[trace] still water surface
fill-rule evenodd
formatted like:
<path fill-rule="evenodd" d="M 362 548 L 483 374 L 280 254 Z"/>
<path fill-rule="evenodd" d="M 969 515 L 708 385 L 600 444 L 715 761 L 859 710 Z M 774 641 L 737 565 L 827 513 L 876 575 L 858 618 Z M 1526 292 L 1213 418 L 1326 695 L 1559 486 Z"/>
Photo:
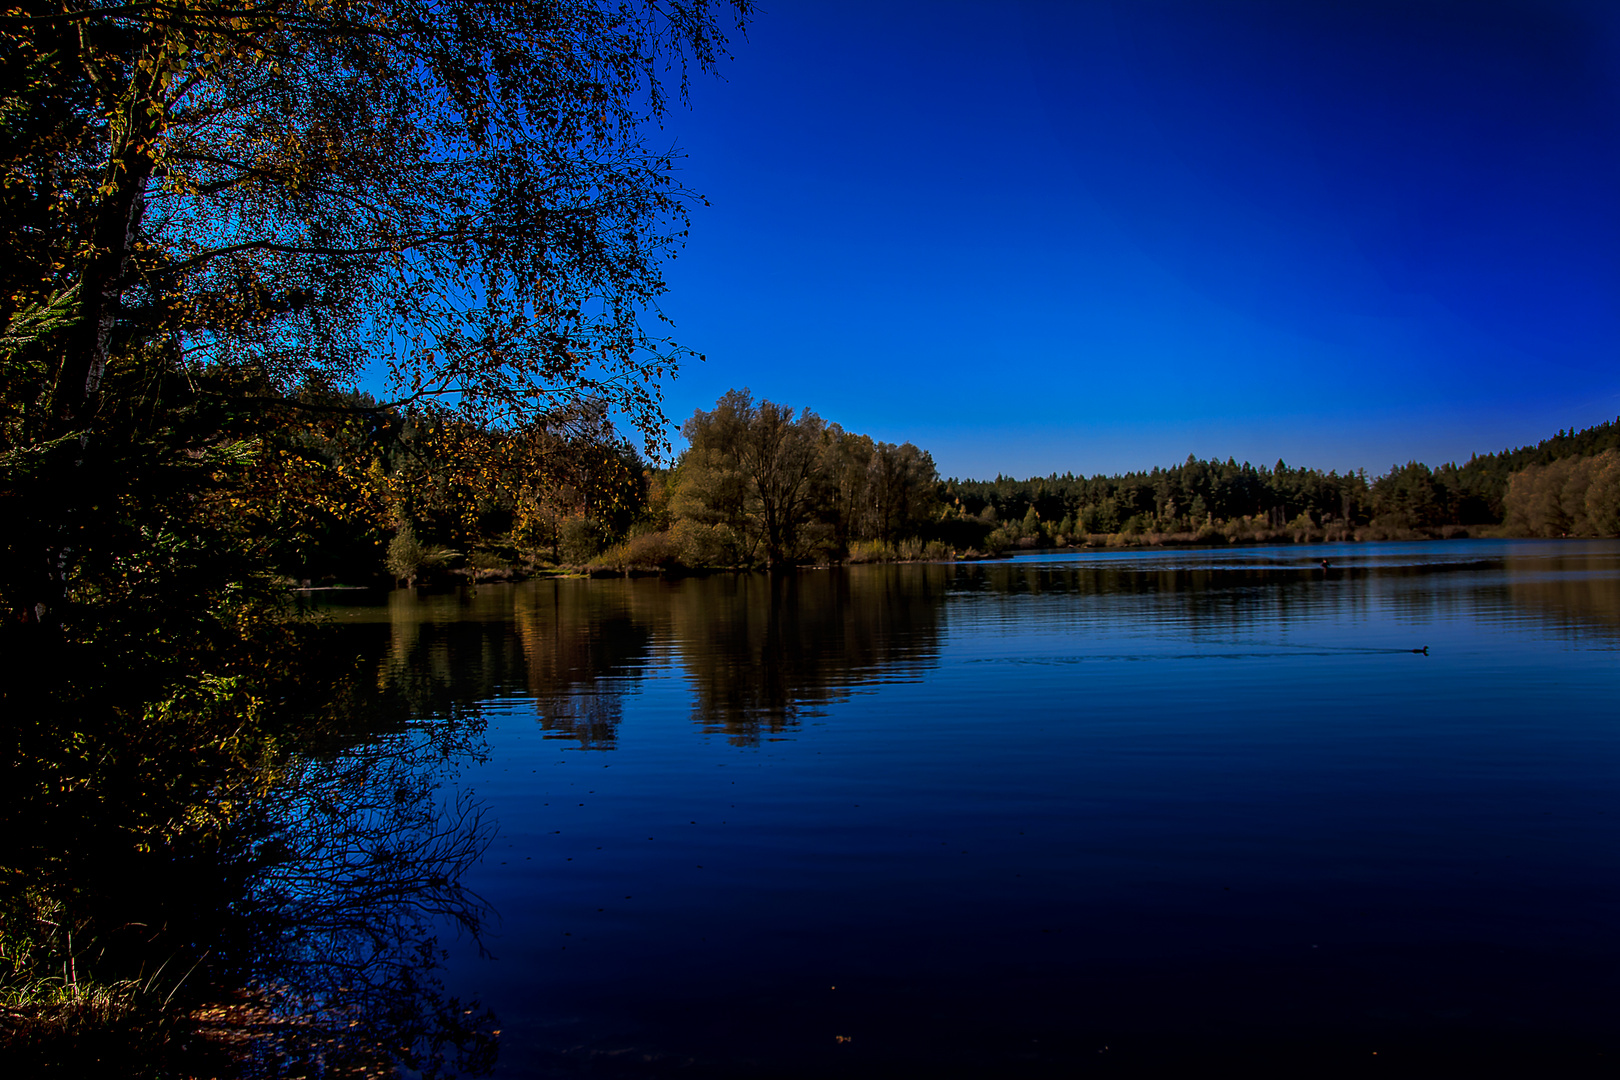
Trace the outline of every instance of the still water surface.
<path fill-rule="evenodd" d="M 380 678 L 420 714 L 480 717 L 488 753 L 453 763 L 449 784 L 476 793 L 499 832 L 467 883 L 498 913 L 484 944 L 449 940 L 448 985 L 494 1008 L 501 1028 L 499 1076 L 1075 1075 L 1227 1060 L 1301 1066 L 1526 1059 L 1599 1070 L 1620 1048 L 1620 542 L 1470 542 L 1048 555 L 992 563 L 891 566 L 680 580 L 545 581 L 446 595 L 391 594 L 384 606 L 331 609 L 348 641 L 375 654 Z"/>

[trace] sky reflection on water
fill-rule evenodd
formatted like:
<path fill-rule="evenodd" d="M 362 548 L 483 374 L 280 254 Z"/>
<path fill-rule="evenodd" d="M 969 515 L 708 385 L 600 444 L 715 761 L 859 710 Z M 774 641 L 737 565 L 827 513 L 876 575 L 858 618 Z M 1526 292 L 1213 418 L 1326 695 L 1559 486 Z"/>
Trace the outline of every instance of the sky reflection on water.
<path fill-rule="evenodd" d="M 489 759 L 461 771 L 501 831 L 467 883 L 500 914 L 487 959 L 453 950 L 449 980 L 497 1010 L 503 1030 L 500 1075 L 887 1075 L 926 1067 L 972 1075 L 1066 1075 L 1104 1047 L 1119 1069 L 1232 1060 L 1323 1069 L 1379 1052 L 1386 1063 L 1562 1054 L 1561 1069 L 1577 1071 L 1620 1049 L 1614 1016 L 1620 956 L 1620 730 L 1620 542 L 1436 544 L 1041 555 L 999 563 L 855 568 L 776 578 L 540 582 L 455 595 L 392 594 L 386 607 L 333 611 L 378 658 L 379 687 L 424 715 L 476 709 L 488 725 Z"/>

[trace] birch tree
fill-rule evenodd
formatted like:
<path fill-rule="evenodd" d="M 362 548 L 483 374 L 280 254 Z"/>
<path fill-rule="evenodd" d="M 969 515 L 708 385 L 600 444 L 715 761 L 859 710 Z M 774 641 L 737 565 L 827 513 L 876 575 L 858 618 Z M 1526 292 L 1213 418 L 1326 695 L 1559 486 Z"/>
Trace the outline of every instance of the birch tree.
<path fill-rule="evenodd" d="M 375 408 L 435 408 L 481 428 L 522 421 L 591 399 L 628 416 L 655 450 L 661 442 L 660 384 L 687 354 L 661 324 L 662 264 L 681 244 L 692 194 L 677 181 L 678 154 L 657 129 L 668 107 L 686 93 L 690 74 L 713 68 L 749 12 L 749 0 L 255 0 L 21 0 L 0 15 L 0 228 L 7 257 L 0 264 L 0 494 L 80 488 L 97 442 L 139 439 L 169 424 L 173 408 L 259 409 L 296 406 L 325 391 L 353 387 L 371 365 L 390 386 Z M 22 473 L 65 446 L 67 470 L 31 488 Z M 47 536 L 45 562 L 64 562 L 72 542 Z M 51 596 L 6 597 L 23 618 Z M 58 525 L 74 508 L 28 498 Z M 211 437 L 204 424 L 183 450 L 194 456 Z"/>

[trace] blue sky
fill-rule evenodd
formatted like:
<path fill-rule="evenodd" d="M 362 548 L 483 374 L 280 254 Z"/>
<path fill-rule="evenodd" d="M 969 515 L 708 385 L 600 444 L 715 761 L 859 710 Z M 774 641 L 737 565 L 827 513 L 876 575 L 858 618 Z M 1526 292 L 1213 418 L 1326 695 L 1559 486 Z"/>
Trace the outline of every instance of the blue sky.
<path fill-rule="evenodd" d="M 1210 456 L 1378 472 L 1411 458 L 1437 464 L 1615 418 L 1620 396 L 1620 4 L 1217 0 L 989 3 L 768 0 L 717 80 L 701 80 L 663 133 L 686 151 L 683 181 L 705 195 L 663 304 L 679 341 L 707 354 L 666 387 L 666 409 L 676 424 L 735 385 L 888 441 L 912 441 L 932 452 L 943 476 L 1111 472 Z"/>

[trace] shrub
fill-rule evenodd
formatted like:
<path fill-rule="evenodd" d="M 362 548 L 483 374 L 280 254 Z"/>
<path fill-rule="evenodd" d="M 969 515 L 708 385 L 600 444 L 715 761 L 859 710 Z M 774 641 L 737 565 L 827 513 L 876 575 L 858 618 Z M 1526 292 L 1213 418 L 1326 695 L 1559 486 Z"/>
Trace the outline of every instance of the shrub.
<path fill-rule="evenodd" d="M 444 568 L 453 560 L 460 557 L 460 553 L 438 544 L 425 545 L 420 542 L 409 522 L 401 524 L 390 543 L 385 565 L 396 580 L 412 584 L 422 575 Z"/>
<path fill-rule="evenodd" d="M 1309 542 L 1323 539 L 1323 532 L 1307 511 L 1302 511 L 1294 519 L 1289 522 L 1287 528 L 1291 532 L 1294 542 Z"/>
<path fill-rule="evenodd" d="M 829 564 L 836 561 L 841 556 L 841 551 L 834 527 L 828 522 L 810 522 L 800 527 L 798 542 L 798 554 L 801 559 L 814 564 Z"/>
<path fill-rule="evenodd" d="M 729 528 L 722 524 L 706 525 L 689 518 L 678 518 L 670 529 L 669 535 L 680 563 L 693 568 L 712 566 L 735 565 L 734 539 Z"/>
<path fill-rule="evenodd" d="M 421 567 L 423 549 L 410 523 L 406 522 L 400 525 L 390 543 L 385 562 L 386 567 L 396 581 L 412 582 Z"/>
<path fill-rule="evenodd" d="M 563 563 L 580 566 L 590 563 L 601 552 L 606 539 L 605 530 L 601 524 L 593 518 L 582 516 L 568 519 L 561 527 L 559 538 L 559 551 Z"/>
<path fill-rule="evenodd" d="M 482 578 L 498 578 L 512 569 L 512 561 L 493 551 L 476 551 L 467 556 L 467 562 L 471 569 L 471 578 L 475 583 Z"/>
<path fill-rule="evenodd" d="M 680 561 L 677 547 L 667 533 L 655 532 L 635 536 L 624 542 L 609 546 L 590 562 L 585 569 L 592 571 L 604 571 L 627 572 L 633 570 L 662 570 L 678 565 Z"/>
<path fill-rule="evenodd" d="M 630 569 L 630 544 L 620 543 L 606 548 L 582 566 L 588 571 L 607 571 L 622 572 Z"/>
<path fill-rule="evenodd" d="M 893 562 L 896 557 L 895 549 L 885 542 L 880 540 L 856 541 L 851 544 L 847 561 L 853 564 L 863 563 Z"/>
<path fill-rule="evenodd" d="M 676 565 L 680 560 L 680 550 L 668 532 L 653 532 L 632 537 L 628 544 L 628 559 L 630 564 L 634 566 L 663 569 Z"/>
<path fill-rule="evenodd" d="M 1223 533 L 1230 541 L 1239 542 L 1254 538 L 1257 531 L 1255 519 L 1246 515 L 1241 517 L 1234 517 L 1226 521 L 1221 528 Z"/>

